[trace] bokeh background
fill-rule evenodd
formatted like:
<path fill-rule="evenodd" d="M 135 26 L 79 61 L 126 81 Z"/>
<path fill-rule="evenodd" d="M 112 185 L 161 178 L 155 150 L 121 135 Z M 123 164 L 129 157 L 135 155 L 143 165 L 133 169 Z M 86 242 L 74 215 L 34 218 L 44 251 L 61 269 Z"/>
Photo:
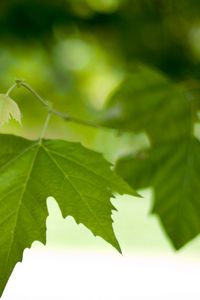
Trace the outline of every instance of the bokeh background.
<path fill-rule="evenodd" d="M 0 88 L 3 93 L 18 79 L 24 79 L 46 99 L 52 102 L 55 108 L 85 120 L 99 122 L 104 108 L 110 96 L 117 88 L 127 73 L 139 63 L 158 69 L 175 82 L 184 84 L 190 89 L 194 89 L 194 97 L 199 97 L 200 89 L 200 2 L 191 0 L 45 0 L 2 0 L 0 4 Z M 141 191 L 143 199 L 124 196 L 112 200 L 118 211 L 114 213 L 114 228 L 122 248 L 123 256 L 119 255 L 112 247 L 99 238 L 95 238 L 83 225 L 77 225 L 71 217 L 63 220 L 55 200 L 48 198 L 49 216 L 47 222 L 47 247 L 35 242 L 31 250 L 25 251 L 23 264 L 18 264 L 1 299 L 5 300 L 18 299 L 22 300 L 45 299 L 77 300 L 146 299 L 200 299 L 200 288 L 197 283 L 200 273 L 200 238 L 198 237 L 178 252 L 175 252 L 155 216 L 149 214 L 151 206 L 151 190 Z M 92 128 L 62 121 L 53 116 L 45 136 L 80 142 L 91 149 L 102 152 L 107 159 L 114 163 L 120 156 L 141 147 L 146 141 L 144 135 L 122 134 L 114 130 L 103 128 Z M 11 95 L 18 103 L 23 114 L 22 127 L 13 121 L 0 128 L 0 132 L 17 134 L 28 138 L 37 138 L 45 118 L 45 111 L 26 90 L 18 89 Z"/>

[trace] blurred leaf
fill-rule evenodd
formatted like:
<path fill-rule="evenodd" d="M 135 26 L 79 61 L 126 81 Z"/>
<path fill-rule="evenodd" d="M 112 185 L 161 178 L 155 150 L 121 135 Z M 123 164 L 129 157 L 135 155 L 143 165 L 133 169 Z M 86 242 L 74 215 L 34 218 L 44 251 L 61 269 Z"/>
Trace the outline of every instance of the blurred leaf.
<path fill-rule="evenodd" d="M 198 175 L 200 172 L 200 145 L 197 139 L 193 135 L 194 125 L 197 119 L 198 103 L 188 94 L 186 89 L 174 84 L 162 75 L 151 69 L 144 67 L 140 67 L 137 71 L 129 76 L 124 82 L 119 90 L 114 94 L 109 103 L 106 113 L 105 124 L 121 130 L 127 130 L 137 132 L 143 131 L 147 133 L 150 139 L 150 149 L 143 149 L 134 156 L 127 156 L 119 160 L 116 168 L 117 172 L 133 186 L 137 188 L 153 187 L 155 192 L 155 199 L 153 212 L 159 215 L 166 231 L 177 249 L 181 247 L 200 232 L 200 215 L 199 211 L 200 201 L 200 186 L 198 182 Z"/>
<path fill-rule="evenodd" d="M 177 250 L 193 238 L 200 233 L 200 186 L 199 182 L 200 166 L 200 142 L 194 137 L 186 139 L 178 139 L 171 142 L 161 144 L 154 148 L 139 153 L 135 157 L 129 158 L 124 158 L 118 162 L 116 171 L 123 176 L 129 183 L 137 188 L 143 188 L 151 186 L 154 188 L 155 201 L 154 203 L 153 212 L 159 215 L 166 231 Z"/>
<path fill-rule="evenodd" d="M 112 97 L 109 102 L 106 111 L 104 119 L 104 124 L 108 126 L 128 131 L 141 132 L 146 131 L 149 135 L 152 142 L 165 139 L 172 138 L 182 135 L 188 135 L 191 130 L 191 115 L 190 110 L 191 102 L 186 94 L 186 90 L 181 86 L 173 84 L 169 79 L 155 70 L 142 66 L 138 66 L 133 72 L 126 77 L 121 86 Z"/>
<path fill-rule="evenodd" d="M 101 155 L 95 152 L 88 150 L 79 144 L 58 140 L 46 140 L 32 141 L 10 135 L 0 135 L 0 169 L 1 173 L 0 182 L 0 229 L 1 233 L 0 240 L 0 293 L 1 295 L 9 277 L 16 263 L 22 260 L 23 250 L 31 245 L 36 240 L 46 243 L 46 222 L 47 214 L 46 200 L 48 196 L 53 196 L 57 200 L 64 217 L 72 215 L 77 223 L 82 223 L 92 231 L 94 235 L 98 235 L 114 246 L 119 251 L 121 251 L 113 231 L 111 213 L 114 208 L 109 200 L 113 196 L 113 192 L 124 193 L 135 195 L 137 194 L 119 177 L 114 172 L 110 170 L 110 164 L 103 159 Z"/>

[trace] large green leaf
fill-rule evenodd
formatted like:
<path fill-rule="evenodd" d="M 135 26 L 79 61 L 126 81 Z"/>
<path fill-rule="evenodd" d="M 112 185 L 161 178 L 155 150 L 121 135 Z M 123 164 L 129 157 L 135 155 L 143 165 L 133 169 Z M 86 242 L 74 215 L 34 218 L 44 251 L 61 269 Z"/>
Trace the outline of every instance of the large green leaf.
<path fill-rule="evenodd" d="M 117 171 L 131 184 L 138 188 L 142 188 L 150 186 L 154 187 L 154 203 L 153 212 L 159 215 L 166 231 L 177 249 L 181 247 L 187 242 L 200 233 L 200 186 L 199 182 L 200 166 L 200 142 L 195 138 L 192 137 L 187 139 L 176 140 L 172 143 L 165 143 L 146 151 L 142 151 L 134 157 L 130 157 L 124 158 L 117 163 Z"/>
<path fill-rule="evenodd" d="M 46 237 L 46 222 L 47 214 L 46 200 L 48 196 L 53 196 L 57 201 L 64 217 L 70 215 L 74 217 L 77 223 L 82 223 L 92 231 L 94 235 L 100 236 L 120 251 L 120 247 L 113 232 L 111 213 L 114 208 L 110 202 L 113 192 L 130 194 L 135 195 L 135 192 L 119 177 L 110 169 L 110 164 L 103 159 L 101 155 L 95 152 L 88 150 L 79 144 L 58 140 L 45 140 L 31 141 L 18 137 L 10 135 L 0 135 L 0 249 L 0 293 L 1 295 L 8 279 L 16 263 L 22 259 L 23 250 L 28 247 L 36 240 L 45 243 Z"/>
<path fill-rule="evenodd" d="M 142 188 L 150 186 L 154 188 L 154 207 L 153 212 L 159 215 L 166 231 L 177 250 L 200 232 L 200 186 L 199 182 L 200 166 L 200 148 L 198 140 L 194 138 L 193 133 L 199 107 L 199 103 L 195 100 L 187 89 L 177 84 L 174 84 L 157 71 L 141 66 L 126 78 L 119 89 L 112 97 L 108 105 L 105 115 L 105 125 L 118 128 L 122 131 L 144 132 L 148 135 L 150 142 L 150 147 L 146 150 L 141 149 L 136 155 L 128 156 L 120 159 L 117 164 L 117 173 L 123 177 L 133 186 L 137 188 Z"/>

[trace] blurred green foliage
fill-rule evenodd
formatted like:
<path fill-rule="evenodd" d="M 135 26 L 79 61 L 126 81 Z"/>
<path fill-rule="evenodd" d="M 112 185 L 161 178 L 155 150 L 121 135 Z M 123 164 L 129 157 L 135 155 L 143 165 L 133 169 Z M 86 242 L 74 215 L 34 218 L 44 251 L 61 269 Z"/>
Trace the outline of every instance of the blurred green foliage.
<path fill-rule="evenodd" d="M 120 102 L 125 109 L 125 116 L 120 114 L 120 122 L 109 114 L 109 126 L 118 129 L 130 130 L 130 133 L 122 136 L 112 129 L 94 129 L 61 121 L 53 117 L 46 136 L 82 141 L 85 145 L 103 152 L 110 160 L 115 161 L 119 155 L 134 152 L 145 145 L 150 145 L 146 136 L 140 134 L 148 128 L 147 132 L 152 139 L 153 133 L 165 137 L 166 120 L 170 119 L 171 133 L 176 134 L 175 127 L 185 135 L 185 130 L 192 131 L 186 125 L 191 123 L 187 113 L 190 109 L 189 99 L 198 100 L 200 92 L 200 18 L 199 14 L 200 2 L 192 0 L 90 0 L 47 0 L 43 1 L 35 0 L 9 0 L 0 2 L 0 83 L 1 93 L 7 90 L 13 83 L 15 79 L 24 79 L 29 83 L 46 99 L 52 102 L 55 108 L 68 112 L 75 116 L 97 122 L 105 117 L 103 110 L 107 102 L 112 112 L 116 96 L 115 90 L 124 86 Z M 46 112 L 33 99 L 26 91 L 19 89 L 12 95 L 18 103 L 23 114 L 23 127 L 16 125 L 14 121 L 1 128 L 1 132 L 11 132 L 27 137 L 36 138 L 39 134 Z M 146 65 L 144 73 L 137 74 L 137 70 L 140 65 Z M 133 105 L 133 98 L 138 100 L 137 109 Z M 162 118 L 163 109 L 162 103 L 165 107 L 165 119 Z M 196 115 L 191 125 L 197 121 Z M 140 135 L 133 135 L 138 131 Z M 195 113 L 199 110 L 196 106 Z M 157 106 L 162 108 L 157 110 Z"/>
<path fill-rule="evenodd" d="M 112 0 L 107 1 L 103 0 L 59 0 L 55 1 L 51 0 L 42 1 L 10 0 L 8 1 L 2 1 L 0 5 L 0 26 L 1 44 L 7 44 L 12 47 L 21 44 L 25 44 L 27 48 L 32 48 L 33 44 L 40 43 L 45 50 L 47 57 L 52 58 L 52 50 L 59 39 L 67 39 L 72 36 L 76 35 L 81 39 L 88 35 L 99 42 L 104 51 L 122 55 L 119 57 L 129 63 L 139 59 L 146 63 L 151 64 L 162 70 L 177 80 L 189 77 L 199 78 L 199 15 L 198 13 L 200 6 L 199 2 L 186 0 L 179 1 L 165 0 Z"/>
<path fill-rule="evenodd" d="M 50 0 L 42 1 L 10 0 L 0 2 L 0 79 L 2 91 L 7 89 L 16 78 L 25 79 L 32 85 L 46 98 L 53 102 L 57 108 L 70 112 L 75 115 L 84 118 L 96 119 L 99 115 L 99 111 L 111 92 L 117 87 L 128 71 L 132 70 L 139 61 L 155 67 L 163 72 L 176 81 L 183 81 L 196 91 L 196 81 L 199 77 L 200 45 L 200 25 L 198 11 L 200 4 L 196 1 L 188 1 L 140 0 L 97 0 L 93 1 L 87 0 L 62 0 L 56 1 Z M 25 128 L 29 127 L 31 122 L 36 133 L 43 116 L 41 108 L 31 104 L 27 99 L 26 93 L 19 91 L 16 96 L 23 110 Z M 17 131 L 23 134 L 23 130 L 16 128 Z M 70 135 L 72 128 L 66 133 Z M 78 128 L 82 133 L 82 129 Z"/>

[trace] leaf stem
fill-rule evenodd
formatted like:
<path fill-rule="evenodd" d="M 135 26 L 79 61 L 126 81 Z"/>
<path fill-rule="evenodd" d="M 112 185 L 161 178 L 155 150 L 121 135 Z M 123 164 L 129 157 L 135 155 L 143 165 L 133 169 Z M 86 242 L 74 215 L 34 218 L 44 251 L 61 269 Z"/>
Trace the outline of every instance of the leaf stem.
<path fill-rule="evenodd" d="M 10 87 L 6 93 L 7 96 L 9 96 L 12 92 L 18 85 L 16 82 L 15 84 L 14 84 Z"/>
<path fill-rule="evenodd" d="M 33 88 L 24 81 L 20 80 L 17 80 L 16 83 L 20 88 L 20 86 L 23 87 L 33 94 L 40 103 L 44 106 L 48 108 L 50 107 L 48 106 L 50 106 L 48 102 L 41 97 Z"/>
<path fill-rule="evenodd" d="M 81 125 L 88 126 L 96 128 L 98 128 L 101 126 L 92 122 L 80 119 L 72 116 L 67 113 L 64 113 L 60 111 L 53 109 L 51 103 L 43 99 L 31 86 L 24 81 L 20 80 L 16 80 L 15 88 L 16 86 L 20 87 L 24 87 L 26 89 L 35 96 L 35 97 L 42 105 L 48 109 L 48 111 L 57 116 L 63 119 L 63 120 L 73 122 Z M 14 89 L 14 86 L 10 88 Z"/>
<path fill-rule="evenodd" d="M 50 119 L 52 115 L 52 113 L 53 112 L 49 111 L 44 123 L 43 127 L 40 134 L 39 142 L 40 144 L 44 136 L 49 123 Z"/>

